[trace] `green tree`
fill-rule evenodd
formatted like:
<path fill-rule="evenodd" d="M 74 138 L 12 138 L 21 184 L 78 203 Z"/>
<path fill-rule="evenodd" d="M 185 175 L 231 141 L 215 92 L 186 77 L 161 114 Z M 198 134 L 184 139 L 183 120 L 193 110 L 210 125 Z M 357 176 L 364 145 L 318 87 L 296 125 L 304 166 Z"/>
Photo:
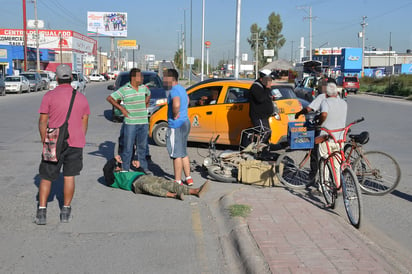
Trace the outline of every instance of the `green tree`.
<path fill-rule="evenodd" d="M 284 37 L 281 33 L 283 28 L 283 24 L 281 20 L 280 15 L 273 12 L 272 12 L 268 18 L 269 22 L 267 25 L 265 34 L 266 44 L 267 49 L 273 49 L 274 51 L 274 58 L 278 60 L 278 53 L 279 49 L 283 47 L 286 41 Z"/>
<path fill-rule="evenodd" d="M 283 47 L 286 42 L 286 40 L 282 34 L 283 24 L 280 15 L 272 12 L 268 18 L 268 23 L 265 30 L 263 30 L 255 23 L 251 25 L 250 30 L 251 33 L 249 38 L 247 40 L 251 47 L 254 53 L 254 56 L 256 56 L 256 33 L 258 33 L 258 62 L 260 68 L 267 64 L 266 58 L 263 53 L 265 49 L 274 49 L 274 58 L 277 59 L 279 50 Z"/>
<path fill-rule="evenodd" d="M 183 50 L 181 49 L 179 49 L 179 50 L 175 52 L 174 61 L 174 63 L 176 67 L 179 71 L 182 71 L 183 70 L 182 59 L 182 54 Z"/>

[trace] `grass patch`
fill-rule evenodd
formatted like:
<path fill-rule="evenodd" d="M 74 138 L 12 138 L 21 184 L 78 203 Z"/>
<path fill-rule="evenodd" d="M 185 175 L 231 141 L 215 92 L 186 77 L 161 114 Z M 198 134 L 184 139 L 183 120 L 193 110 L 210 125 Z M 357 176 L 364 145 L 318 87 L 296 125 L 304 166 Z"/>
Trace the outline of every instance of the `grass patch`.
<path fill-rule="evenodd" d="M 250 213 L 252 209 L 251 210 L 251 206 L 242 204 L 234 204 L 229 207 L 229 212 L 231 217 L 242 217 L 246 218 Z"/>

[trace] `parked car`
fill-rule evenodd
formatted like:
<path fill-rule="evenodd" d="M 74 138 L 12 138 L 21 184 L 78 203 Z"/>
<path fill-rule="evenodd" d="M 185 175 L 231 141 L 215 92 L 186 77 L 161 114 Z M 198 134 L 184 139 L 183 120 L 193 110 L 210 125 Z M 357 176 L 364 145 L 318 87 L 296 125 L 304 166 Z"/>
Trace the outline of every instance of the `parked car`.
<path fill-rule="evenodd" d="M 5 82 L 2 75 L 0 75 L 0 94 L 1 96 L 5 96 L 6 94 L 6 87 Z"/>
<path fill-rule="evenodd" d="M 151 95 L 148 111 L 149 117 L 159 104 L 164 104 L 167 100 L 167 93 L 163 86 L 163 82 L 157 74 L 157 73 L 149 71 L 142 71 L 143 83 L 145 85 L 150 89 Z M 107 88 L 110 90 L 116 90 L 123 86 L 130 81 L 130 72 L 120 72 L 117 77 L 114 85 L 109 85 Z M 123 117 L 122 113 L 117 109 L 113 107 L 112 110 L 112 121 L 122 121 Z"/>
<path fill-rule="evenodd" d="M 42 79 L 43 83 L 43 88 L 44 90 L 48 90 L 50 87 L 51 78 L 49 74 L 50 73 L 45 72 L 41 72 L 40 75 Z"/>
<path fill-rule="evenodd" d="M 319 81 L 319 78 L 315 78 L 315 76 L 309 76 L 304 78 L 302 82 L 298 84 L 298 85 L 294 90 L 297 96 L 298 97 L 304 99 L 309 102 L 311 102 L 317 95 L 317 85 Z"/>
<path fill-rule="evenodd" d="M 83 77 L 82 73 L 81 73 L 74 71 L 72 73 L 72 79 L 71 86 L 79 92 L 85 94 L 86 82 Z"/>
<path fill-rule="evenodd" d="M 254 81 L 248 80 L 218 79 L 209 79 L 194 85 L 187 89 L 187 93 L 189 97 L 188 115 L 191 123 L 191 128 L 188 140 L 190 141 L 207 143 L 212 136 L 221 135 L 216 143 L 231 145 L 239 145 L 242 130 L 253 127 L 249 115 L 249 89 Z M 284 87 L 280 87 L 273 86 L 275 114 L 269 120 L 272 132 L 270 142 L 273 144 L 283 143 L 287 141 L 287 132 L 288 122 L 295 121 L 295 113 L 301 110 L 302 106 L 297 99 L 290 99 L 279 95 Z M 167 106 L 164 104 L 157 108 L 151 115 L 149 125 L 149 136 L 153 139 L 154 143 L 160 146 L 165 146 L 166 141 L 167 119 Z M 215 104 L 202 104 L 202 98 L 211 97 L 217 89 L 218 96 Z M 305 121 L 305 117 L 301 115 L 297 121 Z"/>
<path fill-rule="evenodd" d="M 29 80 L 30 84 L 30 91 L 38 91 L 42 90 L 44 86 L 44 82 L 43 82 L 39 73 L 37 72 L 23 72 L 19 74 L 23 76 L 24 76 Z"/>
<path fill-rule="evenodd" d="M 103 75 L 94 73 L 94 74 L 89 75 L 90 82 L 91 81 L 96 81 L 100 82 L 102 81 L 106 81 L 105 77 Z"/>
<path fill-rule="evenodd" d="M 78 91 L 84 94 L 85 94 L 86 82 L 86 81 L 83 74 L 75 71 L 73 71 L 72 74 L 72 79 L 71 86 Z M 55 75 L 52 80 L 50 84 L 50 88 L 51 90 L 55 88 L 58 84 L 56 79 L 56 75 Z"/>
<path fill-rule="evenodd" d="M 109 79 L 111 80 L 115 80 L 117 76 L 118 75 L 113 72 L 108 72 Z"/>
<path fill-rule="evenodd" d="M 358 91 L 360 86 L 359 85 L 359 81 L 358 77 L 354 76 L 344 76 L 342 80 L 342 89 L 343 93 L 347 93 L 352 92 L 356 94 Z"/>
<path fill-rule="evenodd" d="M 24 76 L 20 75 L 18 76 L 6 76 L 4 80 L 6 87 L 6 92 L 14 92 L 20 94 L 25 91 L 28 92 L 30 92 L 30 83 L 28 79 Z"/>

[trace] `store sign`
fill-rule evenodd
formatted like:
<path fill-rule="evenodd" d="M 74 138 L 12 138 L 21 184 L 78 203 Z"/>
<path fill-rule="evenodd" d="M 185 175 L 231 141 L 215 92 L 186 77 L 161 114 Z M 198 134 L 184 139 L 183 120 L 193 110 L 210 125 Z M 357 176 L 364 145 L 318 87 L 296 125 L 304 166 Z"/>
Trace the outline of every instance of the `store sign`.
<path fill-rule="evenodd" d="M 0 49 L 0 58 L 5 59 L 7 59 L 7 49 Z"/>

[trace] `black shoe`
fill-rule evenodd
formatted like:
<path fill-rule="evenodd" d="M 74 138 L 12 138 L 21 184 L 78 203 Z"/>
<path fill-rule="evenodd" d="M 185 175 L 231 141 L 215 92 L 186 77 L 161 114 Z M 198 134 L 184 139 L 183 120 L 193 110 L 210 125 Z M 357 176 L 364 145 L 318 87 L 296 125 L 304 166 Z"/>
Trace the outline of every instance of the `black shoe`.
<path fill-rule="evenodd" d="M 47 208 L 38 208 L 37 210 L 36 217 L 34 222 L 38 225 L 45 225 L 46 223 Z"/>
<path fill-rule="evenodd" d="M 151 162 L 151 155 L 146 155 L 146 157 L 145 157 L 147 162 Z"/>
<path fill-rule="evenodd" d="M 71 207 L 67 207 L 63 206 L 62 210 L 61 208 L 60 217 L 60 221 L 63 223 L 68 223 L 70 218 L 71 211 Z"/>

